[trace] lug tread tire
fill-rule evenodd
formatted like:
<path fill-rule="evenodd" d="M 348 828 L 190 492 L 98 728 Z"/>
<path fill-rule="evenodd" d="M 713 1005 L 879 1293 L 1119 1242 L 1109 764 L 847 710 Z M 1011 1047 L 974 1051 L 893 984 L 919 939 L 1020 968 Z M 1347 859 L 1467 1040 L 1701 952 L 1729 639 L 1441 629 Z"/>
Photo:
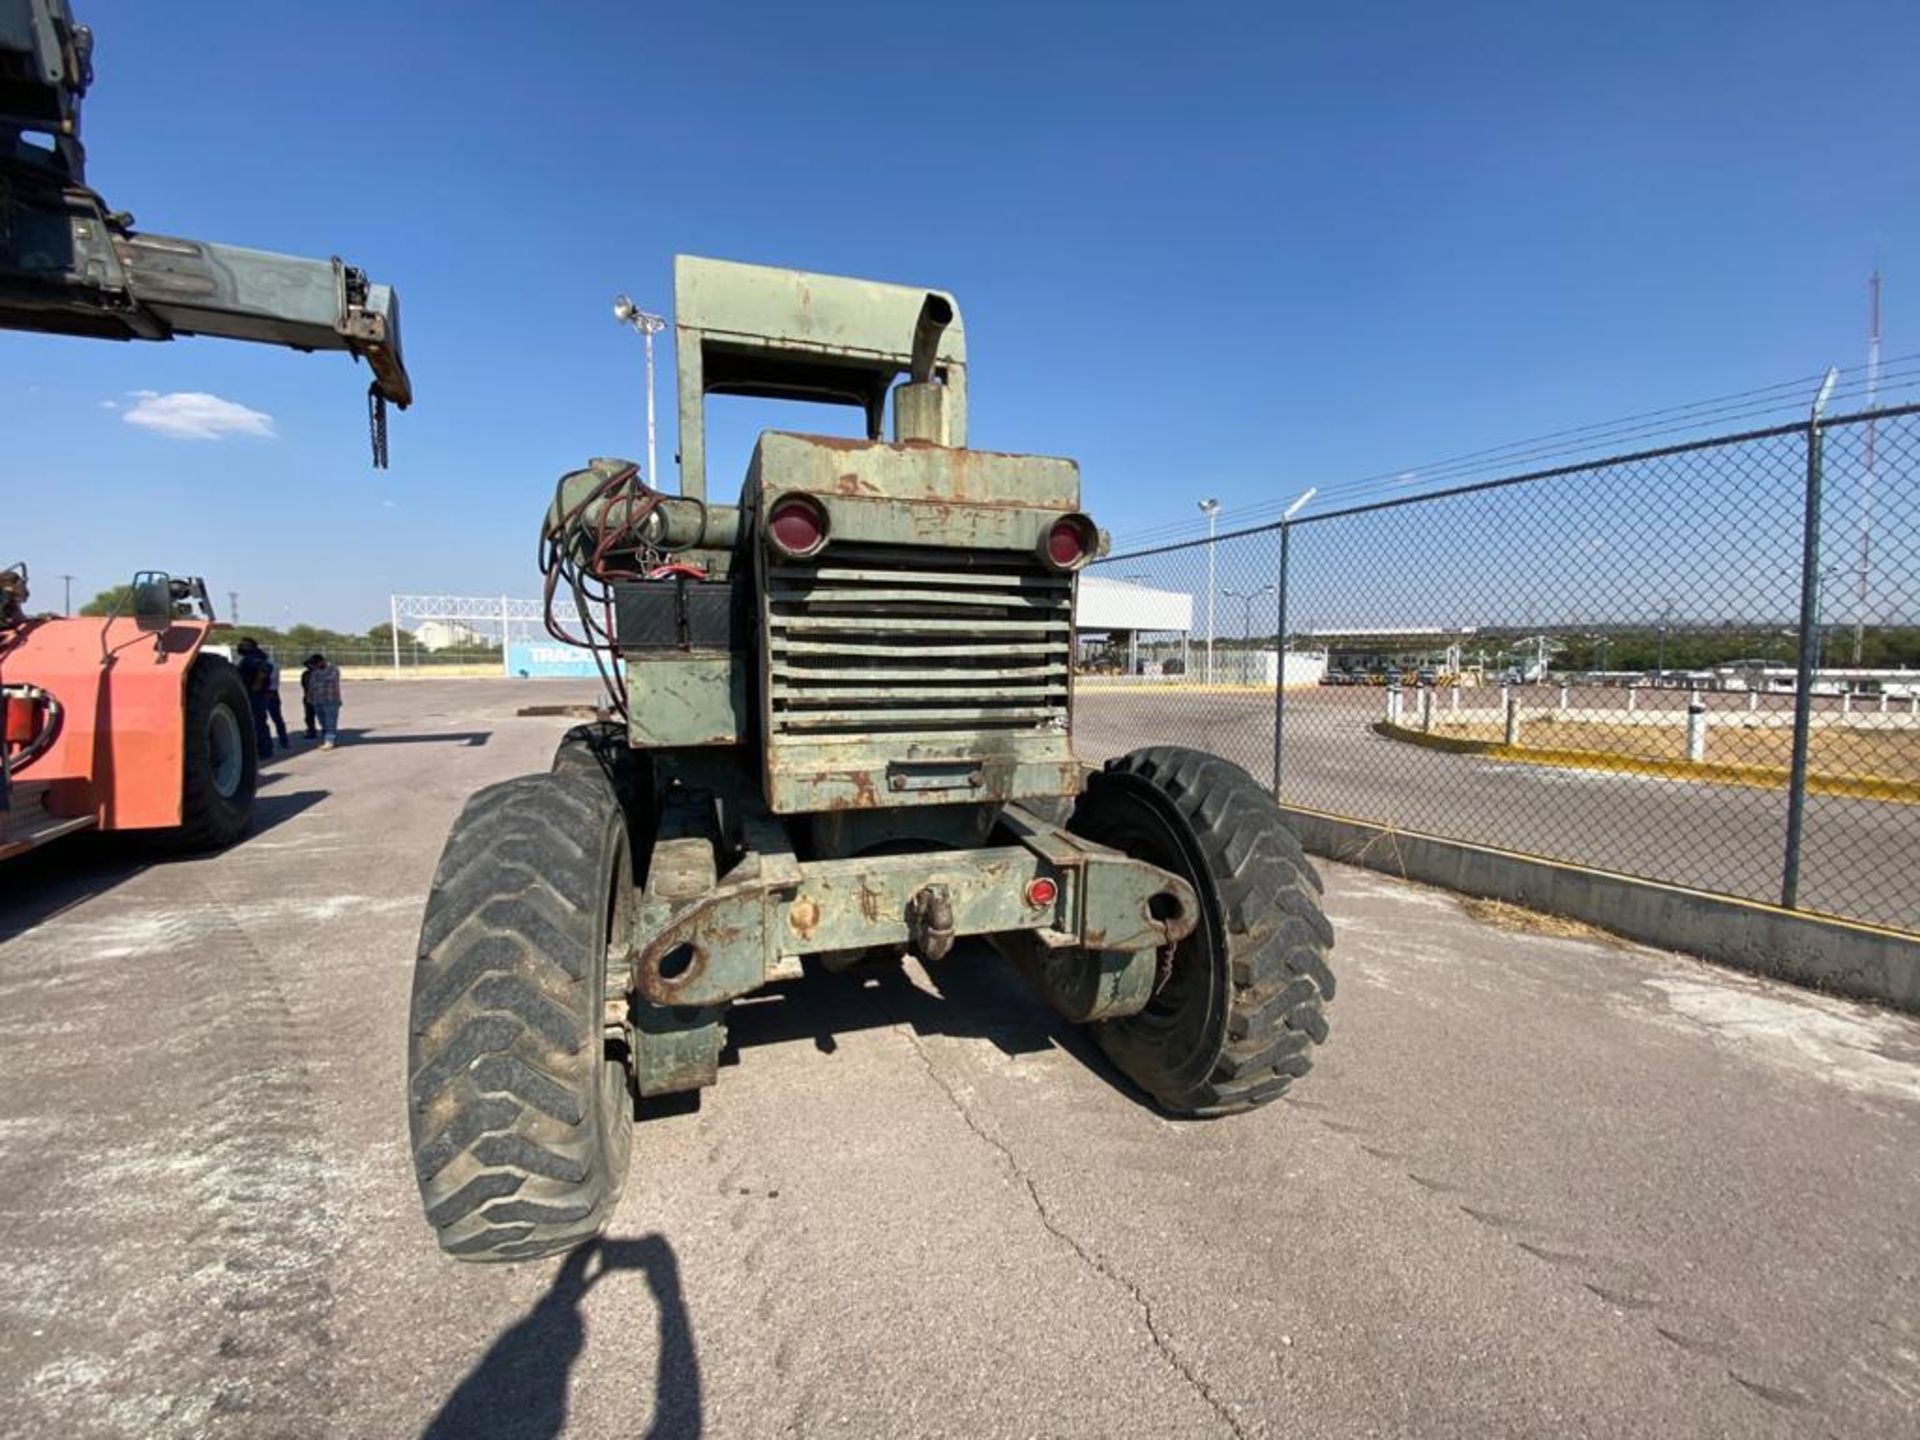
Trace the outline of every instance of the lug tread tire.
<path fill-rule="evenodd" d="M 1207 1017 L 1198 1053 L 1167 1056 L 1142 1043 L 1141 1029 L 1124 1018 L 1094 1026 L 1095 1035 L 1114 1062 L 1170 1113 L 1200 1117 L 1241 1113 L 1278 1097 L 1311 1068 L 1313 1053 L 1327 1038 L 1326 1005 L 1334 998 L 1335 978 L 1328 962 L 1334 933 L 1319 904 L 1323 885 L 1266 789 L 1242 768 L 1220 757 L 1182 747 L 1156 745 L 1119 757 L 1089 778 L 1087 794 L 1075 815 L 1075 829 L 1101 841 L 1101 805 L 1116 800 L 1169 807 L 1188 836 L 1193 885 L 1201 898 L 1207 963 L 1215 967 L 1208 1001 L 1219 1013 Z"/>
<path fill-rule="evenodd" d="M 616 1094 L 603 1031 L 608 917 L 614 886 L 628 883 L 623 812 L 605 780 L 580 772 L 518 777 L 480 791 L 469 800 L 448 837 L 423 920 L 412 998 L 409 1056 L 409 1112 L 413 1154 L 424 1207 L 444 1252 L 470 1261 L 526 1259 L 564 1251 L 600 1232 L 622 1191 L 632 1138 L 625 1083 Z"/>
<path fill-rule="evenodd" d="M 221 656 L 203 653 L 194 658 L 183 686 L 183 757 L 180 825 L 160 837 L 167 848 L 188 853 L 224 849 L 241 839 L 250 825 L 259 768 L 251 706 L 237 670 Z M 224 706 L 232 712 L 242 749 L 242 771 L 234 796 L 224 798 L 216 791 L 208 729 L 214 709 Z"/>

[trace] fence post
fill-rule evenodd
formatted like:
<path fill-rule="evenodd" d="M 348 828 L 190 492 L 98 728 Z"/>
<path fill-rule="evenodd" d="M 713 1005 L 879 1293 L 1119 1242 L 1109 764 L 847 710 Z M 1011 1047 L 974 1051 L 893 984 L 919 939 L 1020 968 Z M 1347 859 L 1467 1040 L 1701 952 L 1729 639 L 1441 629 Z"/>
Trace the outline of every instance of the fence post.
<path fill-rule="evenodd" d="M 1570 685 L 1564 683 L 1559 687 L 1558 704 L 1559 713 L 1565 714 L 1569 708 Z"/>
<path fill-rule="evenodd" d="M 1508 746 L 1517 746 L 1520 742 L 1521 729 L 1518 693 L 1509 687 L 1503 686 L 1502 690 L 1505 713 L 1504 718 L 1504 743 Z"/>
<path fill-rule="evenodd" d="M 1423 733 L 1431 733 L 1433 716 L 1433 687 L 1423 685 L 1420 689 L 1421 726 Z"/>
<path fill-rule="evenodd" d="M 1461 687 L 1456 676 L 1456 682 L 1449 688 L 1449 711 L 1451 715 L 1457 716 L 1459 709 L 1459 699 Z"/>
<path fill-rule="evenodd" d="M 1698 691 L 1691 693 L 1687 712 L 1686 733 L 1687 759 L 1694 764 L 1705 761 L 1707 728 L 1706 707 Z"/>
<path fill-rule="evenodd" d="M 1637 686 L 1630 683 L 1626 690 L 1626 709 L 1629 714 L 1635 713 L 1637 709 Z"/>
<path fill-rule="evenodd" d="M 1787 816 L 1780 903 L 1783 908 L 1796 909 L 1803 837 L 1816 637 L 1819 626 L 1819 567 L 1823 470 L 1820 416 L 1838 375 L 1830 369 L 1814 402 L 1807 426 L 1805 500 L 1795 702 Z"/>
<path fill-rule="evenodd" d="M 1276 671 L 1274 701 L 1273 795 L 1277 805 L 1281 798 L 1285 710 L 1289 572 L 1290 566 L 1290 524 L 1284 521 L 1279 525 L 1279 548 L 1276 590 L 1277 612 L 1276 647 Z"/>
<path fill-rule="evenodd" d="M 390 636 L 392 647 L 392 666 L 396 679 L 400 671 L 400 646 L 398 618 L 398 596 L 390 593 Z"/>
<path fill-rule="evenodd" d="M 502 595 L 500 600 L 502 671 L 504 677 L 511 678 L 513 673 L 509 656 L 510 616 L 510 605 L 508 596 Z"/>

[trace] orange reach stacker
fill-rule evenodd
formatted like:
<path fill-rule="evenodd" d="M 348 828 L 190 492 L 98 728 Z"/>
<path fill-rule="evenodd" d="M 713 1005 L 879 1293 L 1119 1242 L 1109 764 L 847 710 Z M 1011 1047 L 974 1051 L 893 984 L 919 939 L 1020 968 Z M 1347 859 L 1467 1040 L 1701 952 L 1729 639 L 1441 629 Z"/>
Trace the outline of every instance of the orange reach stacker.
<path fill-rule="evenodd" d="M 233 665 L 205 648 L 216 623 L 203 581 L 145 571 L 134 578 L 130 615 L 67 617 L 29 615 L 26 566 L 0 572 L 0 860 L 82 829 L 157 831 L 184 850 L 222 848 L 242 836 L 249 822 L 257 777 L 257 751 L 248 699 Z"/>

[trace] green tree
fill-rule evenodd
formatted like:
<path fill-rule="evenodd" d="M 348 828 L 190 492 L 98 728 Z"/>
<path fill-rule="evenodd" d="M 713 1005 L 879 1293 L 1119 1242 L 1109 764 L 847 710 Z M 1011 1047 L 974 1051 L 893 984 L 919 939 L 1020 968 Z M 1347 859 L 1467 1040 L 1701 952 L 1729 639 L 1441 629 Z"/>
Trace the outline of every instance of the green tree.
<path fill-rule="evenodd" d="M 112 614 L 130 615 L 132 611 L 132 585 L 122 584 L 100 592 L 81 607 L 78 613 L 83 616 L 106 616 Z"/>

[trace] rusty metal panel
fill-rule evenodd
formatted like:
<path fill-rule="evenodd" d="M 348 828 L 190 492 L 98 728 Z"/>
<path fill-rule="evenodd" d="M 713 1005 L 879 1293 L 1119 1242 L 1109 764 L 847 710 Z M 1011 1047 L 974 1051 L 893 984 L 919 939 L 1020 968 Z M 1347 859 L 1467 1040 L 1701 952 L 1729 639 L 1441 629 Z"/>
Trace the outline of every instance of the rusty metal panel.
<path fill-rule="evenodd" d="M 644 1000 L 658 1006 L 712 1006 L 759 988 L 795 956 L 907 943 L 912 933 L 911 906 L 919 894 L 937 887 L 950 907 L 950 932 L 956 936 L 1032 932 L 1041 948 L 1062 952 L 1047 968 L 1075 1001 L 1112 1014 L 1141 996 L 1139 966 L 1113 952 L 1154 951 L 1189 934 L 1200 913 L 1194 891 L 1178 877 L 1025 816 L 1026 825 L 1009 831 L 1017 843 L 964 850 L 798 863 L 787 850 L 748 854 L 718 885 L 709 885 L 672 906 L 646 905 L 633 945 L 633 985 Z M 1028 900 L 1028 883 L 1043 877 L 1055 881 L 1057 895 L 1041 905 Z M 756 824 L 753 834 L 764 839 L 779 828 Z M 1081 962 L 1095 972 L 1081 977 Z"/>
<path fill-rule="evenodd" d="M 919 442 L 900 444 L 773 431 L 759 437 L 749 472 L 763 504 L 784 489 L 799 489 L 823 497 L 867 498 L 890 502 L 923 501 L 946 505 L 1011 506 L 1057 513 L 1078 508 L 1080 489 L 1079 468 L 1072 459 L 941 447 Z M 904 529 L 875 539 L 911 540 L 914 532 Z"/>
<path fill-rule="evenodd" d="M 897 360 L 900 371 L 907 370 L 916 322 L 927 294 L 941 295 L 952 308 L 953 317 L 941 337 L 936 358 L 945 365 L 966 364 L 965 332 L 956 301 L 946 291 L 685 255 L 675 256 L 675 319 L 677 326 L 731 339 L 808 346 L 821 350 Z"/>
<path fill-rule="evenodd" d="M 746 657 L 736 652 L 692 654 L 631 654 L 623 661 L 630 702 L 629 738 L 634 746 L 646 748 L 729 745 L 739 743 L 751 730 Z"/>

